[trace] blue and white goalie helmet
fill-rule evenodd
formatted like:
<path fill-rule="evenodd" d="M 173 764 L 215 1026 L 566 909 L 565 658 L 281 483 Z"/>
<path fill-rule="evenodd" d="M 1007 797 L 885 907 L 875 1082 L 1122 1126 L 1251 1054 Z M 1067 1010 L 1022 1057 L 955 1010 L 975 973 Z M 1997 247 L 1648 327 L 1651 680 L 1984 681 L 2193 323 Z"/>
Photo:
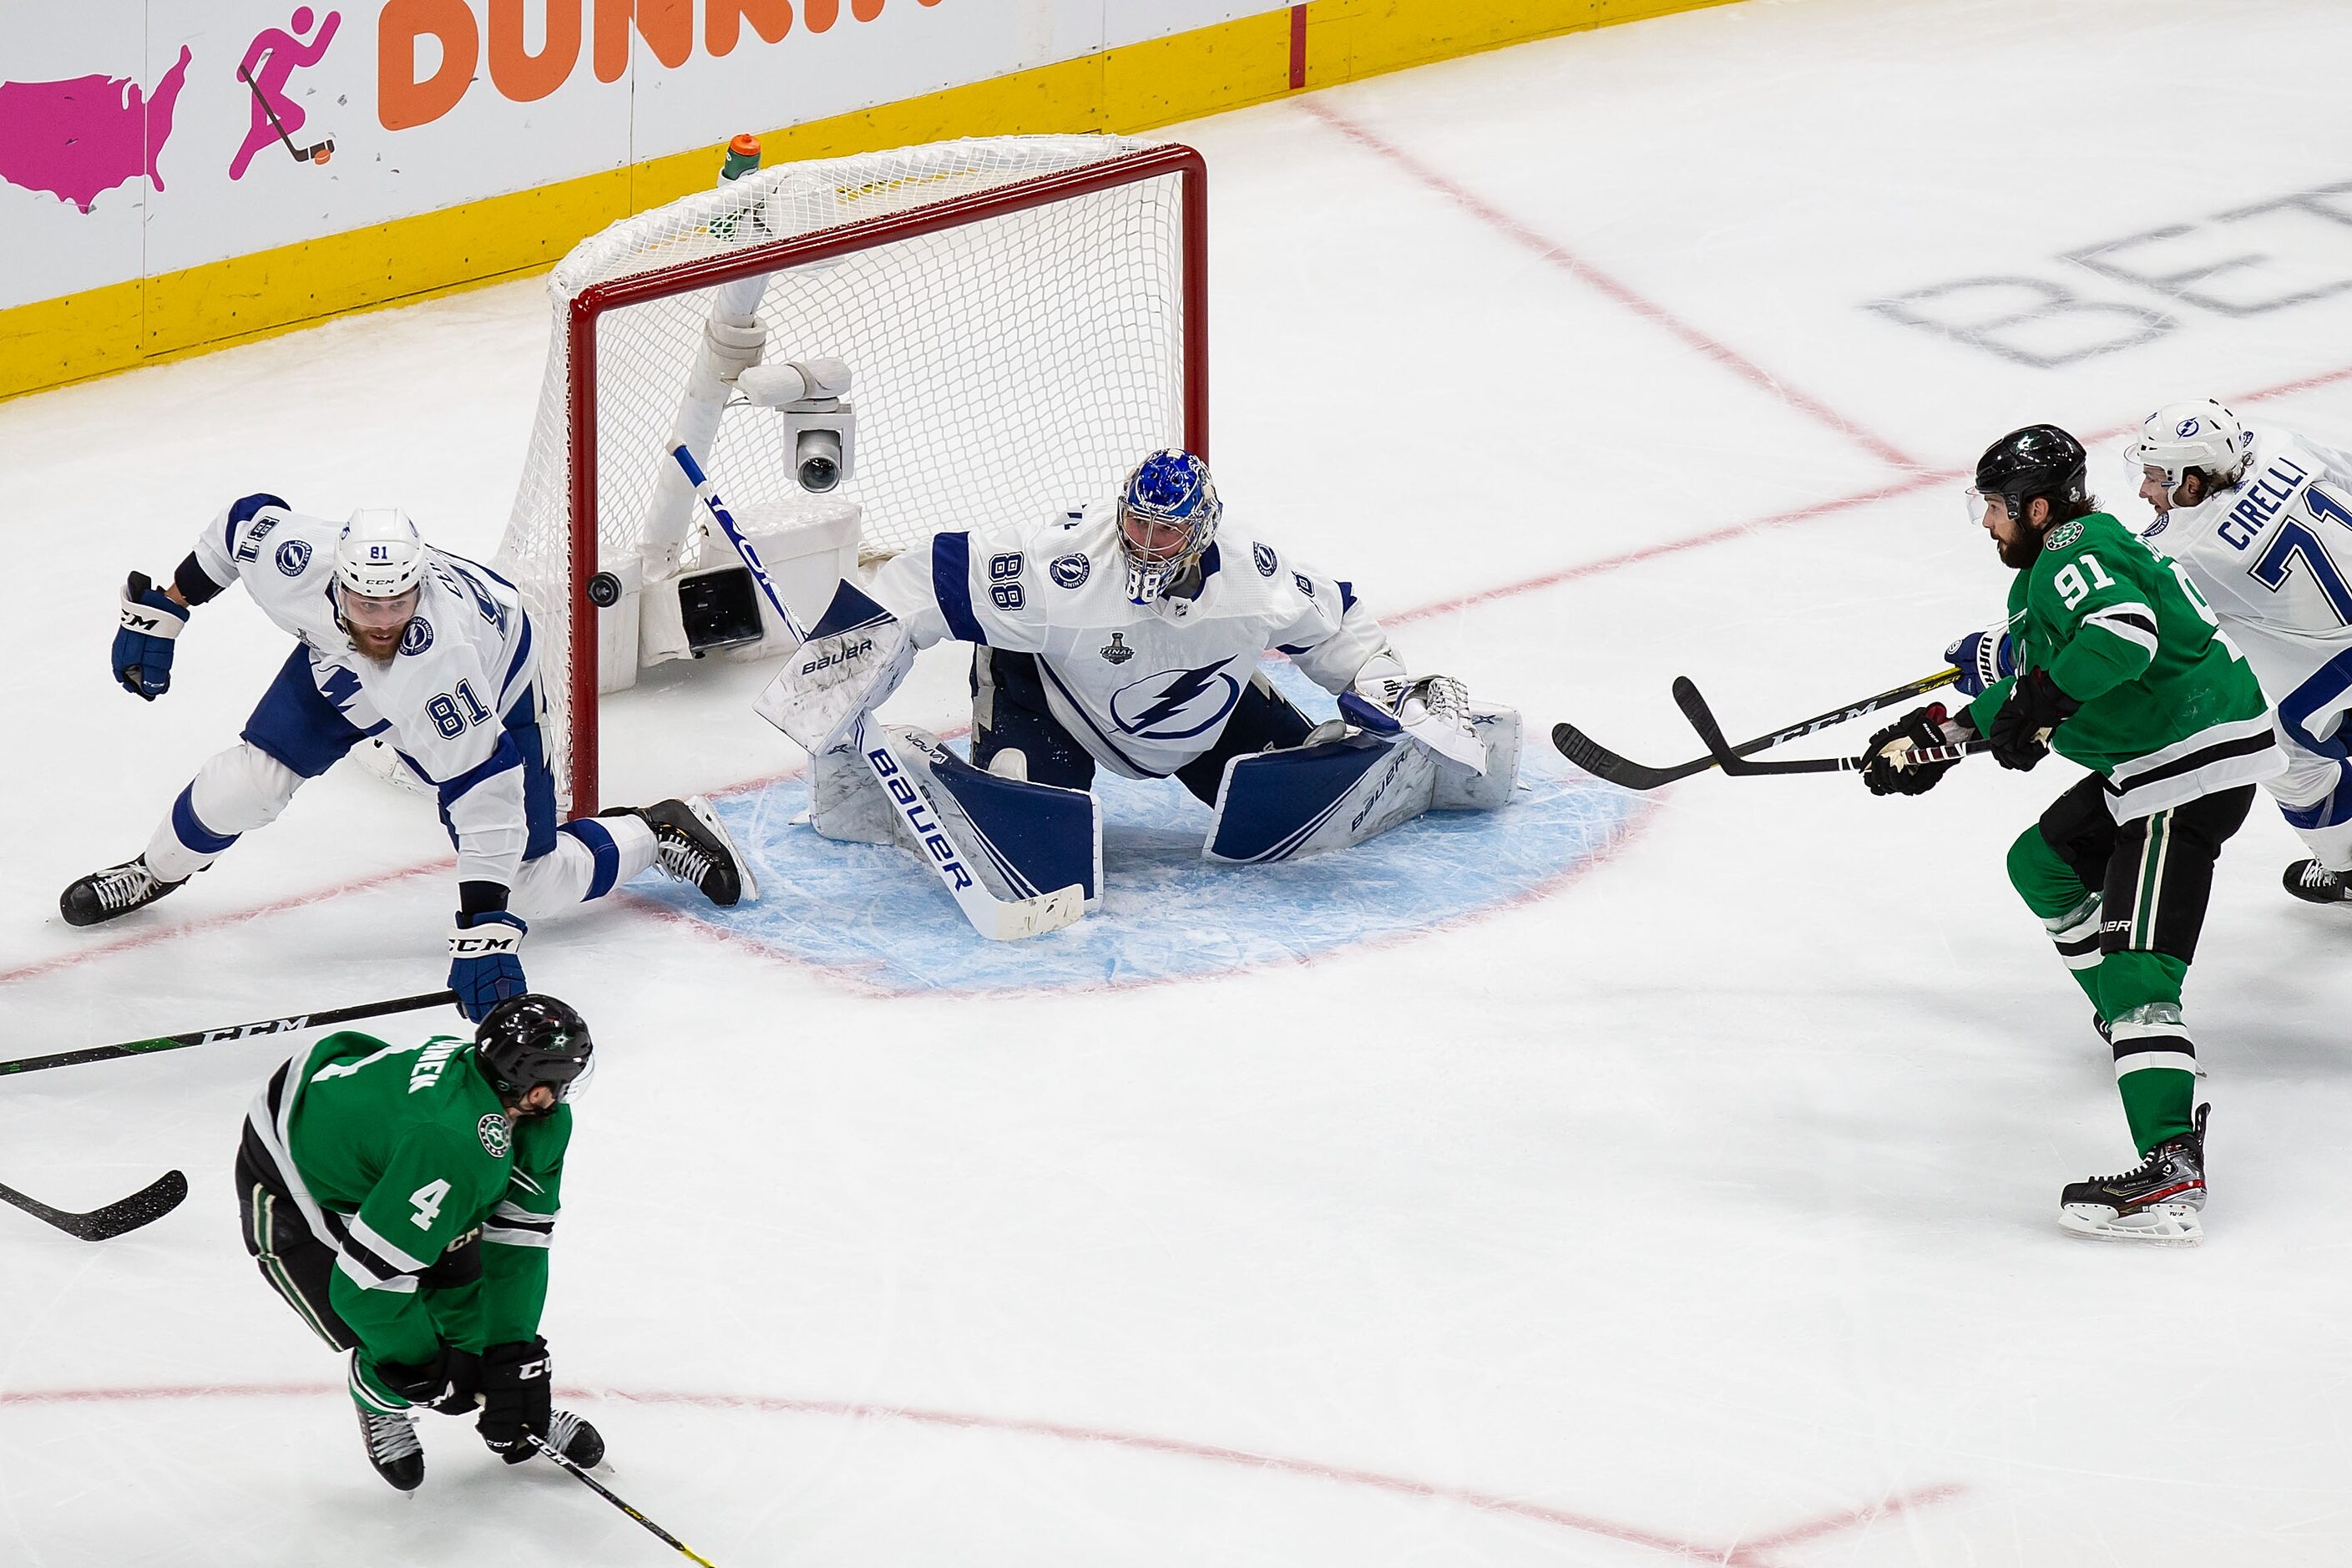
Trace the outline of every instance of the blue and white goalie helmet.
<path fill-rule="evenodd" d="M 2252 439 L 2233 414 L 2216 401 L 2208 399 L 2168 404 L 2149 416 L 2125 452 L 2135 486 L 2142 480 L 2144 468 L 2160 468 L 2165 489 L 2178 489 L 2188 468 L 2200 469 L 2213 489 L 2226 488 L 2241 478 L 2252 454 Z"/>
<path fill-rule="evenodd" d="M 1178 449 L 1162 449 L 1147 456 L 1129 475 L 1122 491 L 1119 518 L 1119 543 L 1128 563 L 1126 591 L 1132 604 L 1150 605 L 1172 584 L 1180 581 L 1213 543 L 1223 509 L 1205 463 L 1196 456 Z"/>

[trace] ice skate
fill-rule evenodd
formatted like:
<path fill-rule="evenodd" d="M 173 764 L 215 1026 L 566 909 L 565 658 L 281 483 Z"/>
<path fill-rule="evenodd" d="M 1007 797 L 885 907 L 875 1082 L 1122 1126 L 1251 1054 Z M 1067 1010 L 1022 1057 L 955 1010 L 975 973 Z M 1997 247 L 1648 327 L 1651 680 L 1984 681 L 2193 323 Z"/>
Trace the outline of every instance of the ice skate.
<path fill-rule="evenodd" d="M 79 928 L 101 923 L 146 907 L 184 885 L 184 881 L 163 882 L 150 873 L 143 855 L 132 860 L 85 876 L 70 885 L 60 897 L 60 912 L 68 923 Z"/>
<path fill-rule="evenodd" d="M 369 1459 L 379 1475 L 396 1489 L 404 1492 L 416 1490 L 424 1479 L 425 1464 L 415 1415 L 406 1412 L 385 1414 L 360 1410 L 358 1416 Z"/>
<path fill-rule="evenodd" d="M 2352 875 L 2327 870 L 2316 858 L 2304 858 L 2291 863 L 2284 870 L 2282 881 L 2286 891 L 2301 900 L 2318 904 L 2337 904 L 2352 901 Z"/>
<path fill-rule="evenodd" d="M 696 887 L 717 906 L 732 906 L 742 899 L 758 900 L 757 882 L 707 797 L 665 800 L 648 807 L 614 807 L 599 816 L 634 815 L 646 823 L 656 834 L 658 867 L 667 874 Z"/>
<path fill-rule="evenodd" d="M 2098 1239 L 2145 1241 L 2167 1245 L 2196 1245 L 2201 1241 L 2200 1211 L 2207 1197 L 2203 1164 L 2203 1138 L 2209 1107 L 2198 1108 L 2194 1132 L 2167 1141 L 2151 1149 L 2140 1165 L 2121 1174 L 2066 1184 L 2062 1194 L 2061 1224 L 2073 1232 Z"/>
<path fill-rule="evenodd" d="M 548 1443 L 581 1468 L 592 1468 L 601 1462 L 605 1453 L 605 1445 L 598 1430 L 583 1417 L 572 1412 L 558 1409 L 551 1414 Z"/>

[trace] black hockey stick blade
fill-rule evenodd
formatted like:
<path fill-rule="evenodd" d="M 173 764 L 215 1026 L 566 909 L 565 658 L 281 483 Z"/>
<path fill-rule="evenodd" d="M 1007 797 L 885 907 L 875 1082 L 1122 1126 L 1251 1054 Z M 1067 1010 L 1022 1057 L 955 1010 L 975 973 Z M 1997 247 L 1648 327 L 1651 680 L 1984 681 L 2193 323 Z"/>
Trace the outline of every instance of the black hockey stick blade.
<path fill-rule="evenodd" d="M 0 1062 L 0 1076 L 184 1048 L 209 1043 L 326 1026 L 372 1017 L 455 1004 L 455 992 L 443 991 L 309 1014 L 294 1015 L 248 1023 Z"/>
<path fill-rule="evenodd" d="M 1635 763 L 1598 745 L 1572 725 L 1560 722 L 1552 731 L 1553 744 L 1570 762 L 1606 782 L 1633 790 L 1650 790 L 1719 765 L 1712 752 L 1675 767 L 1656 768 Z M 1948 668 L 1862 700 L 1826 711 L 1729 749 L 1734 756 L 1746 757 L 1867 714 L 1954 682 L 1960 671 Z"/>
<path fill-rule="evenodd" d="M 150 1224 L 177 1207 L 189 1194 L 185 1175 L 175 1168 L 136 1194 L 90 1212 L 79 1214 L 59 1210 L 0 1184 L 0 1199 L 72 1236 L 87 1241 L 103 1241 Z"/>

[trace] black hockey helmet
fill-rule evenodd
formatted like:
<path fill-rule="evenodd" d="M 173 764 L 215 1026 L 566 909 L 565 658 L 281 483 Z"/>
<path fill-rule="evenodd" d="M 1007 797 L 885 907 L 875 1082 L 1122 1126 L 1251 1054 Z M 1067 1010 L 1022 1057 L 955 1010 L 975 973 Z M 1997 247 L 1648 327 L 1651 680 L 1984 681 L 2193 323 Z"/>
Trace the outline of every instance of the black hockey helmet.
<path fill-rule="evenodd" d="M 572 1007 L 549 994 L 527 994 L 499 1001 L 482 1020 L 477 1031 L 477 1054 L 486 1077 L 503 1100 L 519 1099 L 535 1087 L 552 1088 L 562 1100 L 590 1066 L 593 1047 L 586 1024 Z"/>
<path fill-rule="evenodd" d="M 2023 521 L 2028 500 L 2042 496 L 2050 501 L 2053 523 L 2068 520 L 2087 511 L 2085 476 L 2087 455 L 2080 441 L 2055 425 L 2038 424 L 2013 430 L 1990 445 L 1977 461 L 1974 489 L 1982 497 L 2000 497 L 2011 517 Z"/>

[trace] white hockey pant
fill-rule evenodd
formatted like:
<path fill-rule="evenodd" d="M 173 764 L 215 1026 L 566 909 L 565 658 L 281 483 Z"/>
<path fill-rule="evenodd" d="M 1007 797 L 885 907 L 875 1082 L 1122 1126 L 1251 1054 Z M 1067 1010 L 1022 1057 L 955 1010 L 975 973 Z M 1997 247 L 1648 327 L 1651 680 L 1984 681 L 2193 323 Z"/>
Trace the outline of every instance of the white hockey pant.
<path fill-rule="evenodd" d="M 301 776 L 249 743 L 243 741 L 208 759 L 153 833 L 144 854 L 149 869 L 162 881 L 178 882 L 212 864 L 246 833 L 276 820 L 304 782 Z M 553 851 L 523 863 L 510 887 L 509 908 L 528 921 L 603 896 L 653 866 L 658 847 L 651 826 L 634 816 L 580 819 L 557 829 Z"/>
<path fill-rule="evenodd" d="M 2315 752 L 2298 742 L 2273 720 L 2278 742 L 2288 762 L 2286 772 L 2264 782 L 2284 817 L 2324 868 L 2338 873 L 2352 869 L 2352 764 Z"/>

